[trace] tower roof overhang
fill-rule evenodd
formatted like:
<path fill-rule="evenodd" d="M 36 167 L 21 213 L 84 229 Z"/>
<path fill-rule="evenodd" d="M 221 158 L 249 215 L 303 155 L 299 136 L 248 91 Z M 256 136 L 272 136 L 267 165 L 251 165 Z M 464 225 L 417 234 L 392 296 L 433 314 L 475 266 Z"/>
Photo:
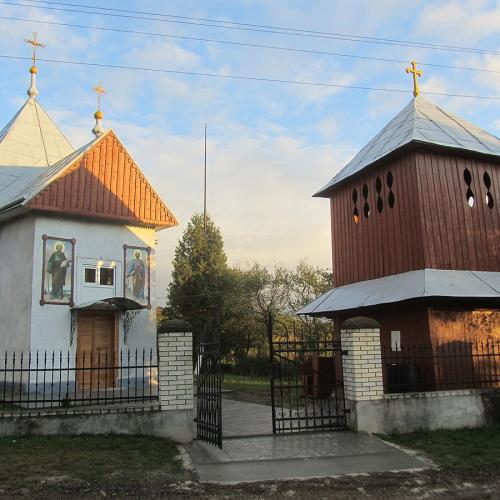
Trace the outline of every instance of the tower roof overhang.
<path fill-rule="evenodd" d="M 299 310 L 296 314 L 323 317 L 328 317 L 340 312 L 360 309 L 412 300 L 424 300 L 441 298 L 456 299 L 483 300 L 500 304 L 500 272 L 455 270 L 422 269 L 375 279 L 353 283 L 334 288 L 319 297 Z"/>

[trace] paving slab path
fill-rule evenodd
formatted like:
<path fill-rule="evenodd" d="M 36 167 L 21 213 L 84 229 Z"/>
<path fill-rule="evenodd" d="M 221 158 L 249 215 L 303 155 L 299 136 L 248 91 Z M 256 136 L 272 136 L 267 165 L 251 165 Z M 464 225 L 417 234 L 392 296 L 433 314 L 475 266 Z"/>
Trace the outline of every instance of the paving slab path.
<path fill-rule="evenodd" d="M 272 434 L 272 407 L 259 404 L 235 401 L 223 398 L 222 405 L 223 437 L 230 437 L 260 435 Z"/>
<path fill-rule="evenodd" d="M 232 401 L 224 400 L 223 404 L 226 408 L 223 421 L 226 437 L 231 431 L 242 437 L 231 437 L 223 439 L 223 450 L 196 440 L 187 448 L 201 482 L 210 482 L 227 484 L 234 483 L 273 480 L 329 477 L 345 474 L 395 471 L 420 469 L 428 467 L 426 462 L 376 438 L 367 434 L 347 431 L 285 435 L 264 435 L 270 427 L 270 408 L 262 405 Z M 267 427 L 257 425 L 257 422 L 265 423 L 263 419 L 265 414 L 269 420 Z M 235 418 L 231 422 L 231 414 Z"/>

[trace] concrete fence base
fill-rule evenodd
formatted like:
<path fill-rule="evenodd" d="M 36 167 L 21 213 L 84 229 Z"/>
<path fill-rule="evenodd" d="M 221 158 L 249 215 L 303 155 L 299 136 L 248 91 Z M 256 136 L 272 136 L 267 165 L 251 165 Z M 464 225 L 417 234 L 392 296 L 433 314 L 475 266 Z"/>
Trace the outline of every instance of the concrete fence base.
<path fill-rule="evenodd" d="M 492 391 L 466 390 L 424 392 L 400 394 L 384 394 L 380 341 L 380 325 L 372 318 L 356 317 L 345 321 L 341 327 L 342 348 L 347 352 L 343 355 L 344 387 L 348 426 L 354 430 L 372 433 L 402 433 L 421 430 L 452 429 L 483 426 L 500 422 L 500 390 Z"/>
<path fill-rule="evenodd" d="M 41 409 L 37 415 L 12 415 L 0 417 L 0 435 L 23 435 L 30 434 L 53 435 L 106 434 L 125 434 L 134 435 L 138 434 L 169 438 L 181 443 L 191 442 L 193 438 L 193 375 L 192 352 L 192 327 L 184 321 L 164 321 L 160 326 L 158 334 L 158 385 L 159 407 L 138 409 L 131 408 L 121 412 L 120 405 L 95 406 L 79 412 L 58 414 Z"/>
<path fill-rule="evenodd" d="M 412 432 L 422 430 L 453 429 L 484 426 L 500 423 L 500 391 L 488 392 L 458 390 L 460 391 L 449 391 L 386 395 L 382 399 L 362 401 L 349 401 L 349 425 L 353 430 L 384 434 Z"/>
<path fill-rule="evenodd" d="M 133 412 L 120 412 L 101 414 L 90 414 L 59 416 L 43 416 L 29 417 L 25 416 L 0 418 L 0 435 L 8 436 L 19 435 L 71 435 L 90 434 L 94 435 L 109 434 L 147 435 L 168 438 L 180 443 L 186 443 L 192 441 L 192 429 L 193 415 L 192 410 L 148 410 Z"/>

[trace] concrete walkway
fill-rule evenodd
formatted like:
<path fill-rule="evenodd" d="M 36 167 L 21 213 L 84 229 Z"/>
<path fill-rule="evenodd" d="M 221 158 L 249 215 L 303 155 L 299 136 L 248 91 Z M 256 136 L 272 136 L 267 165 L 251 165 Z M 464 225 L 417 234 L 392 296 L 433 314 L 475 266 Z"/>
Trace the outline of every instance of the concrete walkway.
<path fill-rule="evenodd" d="M 223 450 L 196 440 L 187 448 L 202 482 L 232 483 L 283 479 L 323 477 L 355 473 L 363 473 L 418 469 L 427 467 L 425 462 L 367 434 L 344 431 L 324 433 L 307 433 L 281 436 L 265 435 L 271 428 L 271 409 L 267 406 L 224 400 L 223 426 L 225 436 L 233 436 L 223 441 Z M 246 435 L 246 437 L 234 437 L 234 435 Z M 253 432 L 260 435 L 249 436 Z"/>
<path fill-rule="evenodd" d="M 269 406 L 251 403 L 244 403 L 223 398 L 222 405 L 223 437 L 234 437 L 264 435 L 268 435 L 272 434 L 272 408 Z"/>

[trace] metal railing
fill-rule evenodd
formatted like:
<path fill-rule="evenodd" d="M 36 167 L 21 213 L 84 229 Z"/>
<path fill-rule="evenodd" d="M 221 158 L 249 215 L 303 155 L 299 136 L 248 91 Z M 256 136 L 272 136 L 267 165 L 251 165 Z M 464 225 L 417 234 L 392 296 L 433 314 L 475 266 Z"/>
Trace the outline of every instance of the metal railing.
<path fill-rule="evenodd" d="M 54 412 L 76 413 L 80 411 L 99 410 L 118 410 L 125 411 L 158 407 L 158 364 L 155 349 L 138 349 L 133 351 L 107 352 L 80 352 L 76 354 L 57 352 L 6 352 L 0 360 L 0 415 L 22 414 L 49 411 Z"/>
<path fill-rule="evenodd" d="M 382 346 L 382 358 L 384 385 L 384 392 L 389 393 L 468 389 L 500 389 L 500 341 L 496 340 L 481 341 L 475 342 L 457 340 L 438 344 Z"/>

